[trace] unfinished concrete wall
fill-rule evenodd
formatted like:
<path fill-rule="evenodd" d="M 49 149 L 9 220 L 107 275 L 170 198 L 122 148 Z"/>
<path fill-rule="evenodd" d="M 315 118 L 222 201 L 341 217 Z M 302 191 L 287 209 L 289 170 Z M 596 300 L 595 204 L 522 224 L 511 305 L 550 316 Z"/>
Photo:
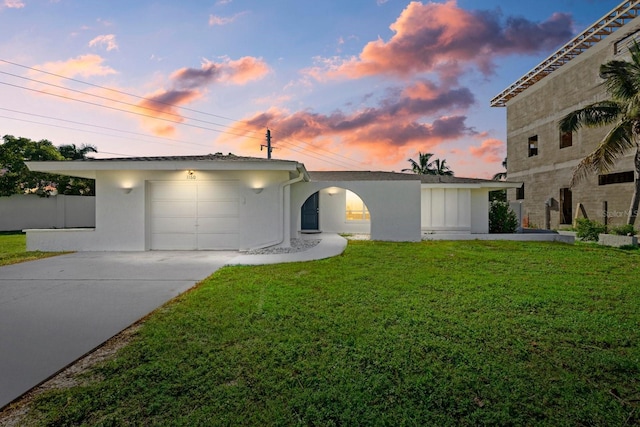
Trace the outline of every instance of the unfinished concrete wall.
<path fill-rule="evenodd" d="M 522 202 L 523 223 L 530 226 L 557 228 L 568 227 L 570 223 L 563 212 L 563 198 L 567 196 L 565 188 L 569 188 L 573 171 L 578 162 L 592 151 L 607 133 L 608 128 L 582 129 L 572 135 L 572 145 L 561 148 L 561 136 L 558 126 L 559 121 L 568 113 L 591 103 L 609 98 L 599 76 L 599 65 L 614 59 L 628 59 L 628 52 L 615 53 L 615 43 L 640 29 L 640 19 L 636 18 L 624 27 L 516 96 L 507 103 L 507 140 L 508 180 L 524 182 L 524 199 L 518 199 L 516 189 L 508 190 L 508 200 Z M 607 214 L 609 224 L 620 224 L 625 223 L 633 190 L 632 182 L 603 185 L 599 185 L 598 176 L 594 174 L 571 189 L 571 218 L 575 217 L 578 203 L 582 204 L 589 218 L 603 222 Z M 624 172 L 634 170 L 631 154 L 620 160 L 611 172 Z M 530 138 L 537 138 L 537 153 L 532 156 L 529 150 Z M 608 208 L 606 213 L 602 206 L 606 200 Z M 548 218 L 545 209 L 546 203 L 550 209 Z"/>

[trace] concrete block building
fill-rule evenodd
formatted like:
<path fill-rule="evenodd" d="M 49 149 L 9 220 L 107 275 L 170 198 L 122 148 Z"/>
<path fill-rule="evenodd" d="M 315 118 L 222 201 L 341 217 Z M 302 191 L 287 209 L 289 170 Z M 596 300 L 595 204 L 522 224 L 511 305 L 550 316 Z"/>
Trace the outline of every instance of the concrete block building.
<path fill-rule="evenodd" d="M 570 186 L 573 170 L 580 161 L 594 150 L 607 132 L 609 128 L 583 128 L 577 132 L 564 134 L 559 131 L 559 121 L 567 114 L 594 102 L 610 99 L 599 75 L 600 65 L 612 60 L 625 60 L 629 58 L 628 46 L 640 38 L 640 0 L 623 2 L 550 56 L 532 70 L 491 100 L 491 106 L 507 108 L 507 136 L 508 180 L 524 182 L 521 188 L 508 190 L 508 199 L 522 203 L 523 226 L 556 229 L 570 226 L 576 217 L 584 217 L 613 225 L 626 224 L 634 183 L 633 151 L 618 161 L 611 173 L 600 175 L 593 174 L 573 187 Z"/>

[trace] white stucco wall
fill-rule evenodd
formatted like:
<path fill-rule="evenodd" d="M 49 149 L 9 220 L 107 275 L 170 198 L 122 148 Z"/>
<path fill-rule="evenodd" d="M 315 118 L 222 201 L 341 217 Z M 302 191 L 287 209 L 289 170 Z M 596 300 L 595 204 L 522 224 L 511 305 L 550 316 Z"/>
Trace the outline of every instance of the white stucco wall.
<path fill-rule="evenodd" d="M 420 230 L 420 181 L 346 181 L 324 182 L 302 182 L 292 186 L 291 203 L 292 215 L 290 227 L 293 236 L 300 230 L 300 210 L 302 205 L 309 196 L 320 189 L 320 228 L 324 231 L 351 233 L 366 232 L 368 226 L 373 240 L 402 241 L 419 241 L 421 237 Z M 370 224 L 362 223 L 351 223 L 345 220 L 344 189 L 349 189 L 358 195 L 368 208 L 371 216 Z M 342 193 L 330 196 L 326 193 L 328 188 L 332 190 L 342 189 Z"/>
<path fill-rule="evenodd" d="M 488 194 L 490 189 L 484 188 L 479 189 L 471 189 L 471 233 L 476 234 L 485 234 L 489 232 L 489 196 Z"/>
<path fill-rule="evenodd" d="M 27 234 L 28 250 L 35 250 L 136 251 L 149 250 L 149 232 L 150 234 L 147 195 L 150 181 L 187 181 L 186 171 L 96 171 L 96 228 L 90 232 L 86 230 L 29 230 Z M 194 181 L 236 180 L 239 184 L 239 212 L 240 230 L 239 241 L 241 250 L 277 244 L 282 240 L 284 225 L 282 204 L 283 192 L 280 184 L 290 179 L 287 171 L 195 171 Z M 260 193 L 255 193 L 254 188 L 263 188 Z"/>
<path fill-rule="evenodd" d="M 423 232 L 464 232 L 466 233 L 471 232 L 471 189 L 467 188 L 460 188 L 452 186 L 444 187 L 432 187 L 423 184 L 421 191 L 421 227 Z"/>
<path fill-rule="evenodd" d="M 14 195 L 9 197 L 0 197 L 0 231 L 10 231 L 34 228 L 57 228 L 90 227 L 95 226 L 95 197 L 62 195 L 46 197 L 40 197 L 36 195 Z"/>

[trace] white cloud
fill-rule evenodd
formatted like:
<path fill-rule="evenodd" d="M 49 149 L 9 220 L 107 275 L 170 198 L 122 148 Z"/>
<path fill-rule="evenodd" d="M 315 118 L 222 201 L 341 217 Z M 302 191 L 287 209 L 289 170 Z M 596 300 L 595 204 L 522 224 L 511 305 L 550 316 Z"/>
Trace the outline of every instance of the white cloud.
<path fill-rule="evenodd" d="M 107 35 L 100 35 L 96 37 L 89 42 L 90 47 L 102 46 L 106 46 L 106 51 L 118 50 L 118 46 L 114 35 L 112 33 Z"/>
<path fill-rule="evenodd" d="M 225 25 L 233 22 L 238 18 L 243 15 L 247 13 L 248 12 L 241 12 L 229 17 L 224 17 L 213 15 L 213 14 L 209 16 L 209 24 L 210 26 L 221 25 Z"/>

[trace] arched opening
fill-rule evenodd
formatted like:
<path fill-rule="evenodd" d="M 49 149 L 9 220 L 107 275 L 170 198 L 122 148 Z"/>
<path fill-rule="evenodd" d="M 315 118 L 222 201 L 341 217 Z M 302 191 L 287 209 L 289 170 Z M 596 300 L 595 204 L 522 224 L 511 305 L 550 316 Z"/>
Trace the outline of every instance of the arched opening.
<path fill-rule="evenodd" d="M 371 226 L 371 213 L 361 197 L 355 192 L 346 188 L 333 186 L 320 189 L 306 198 L 299 210 L 298 230 L 302 233 L 311 233 L 324 232 L 358 234 L 370 234 Z"/>

